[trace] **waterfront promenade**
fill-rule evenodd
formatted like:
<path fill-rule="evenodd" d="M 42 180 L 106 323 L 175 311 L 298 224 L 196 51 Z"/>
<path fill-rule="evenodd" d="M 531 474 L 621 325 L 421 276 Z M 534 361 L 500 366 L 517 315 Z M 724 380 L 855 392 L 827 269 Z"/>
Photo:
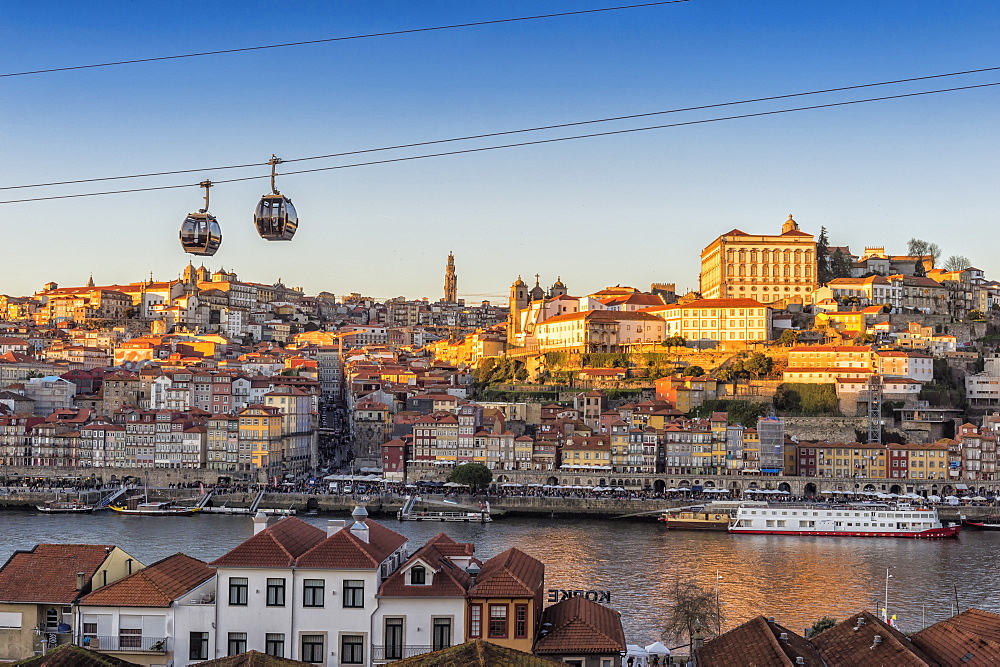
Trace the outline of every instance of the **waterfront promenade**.
<path fill-rule="evenodd" d="M 709 494 L 683 493 L 642 495 L 629 492 L 613 494 L 583 490 L 549 494 L 506 491 L 483 495 L 423 493 L 417 494 L 436 508 L 446 508 L 453 503 L 474 507 L 488 500 L 494 518 L 506 515 L 545 516 L 565 518 L 575 516 L 603 517 L 625 520 L 655 520 L 663 509 L 700 504 L 722 499 Z M 394 517 L 404 503 L 405 495 L 397 493 L 347 494 L 288 492 L 275 491 L 264 494 L 259 507 L 273 509 L 293 509 L 300 513 L 312 510 L 324 513 L 348 513 L 358 504 L 364 504 L 373 516 Z M 47 501 L 77 494 L 71 487 L 31 490 L 14 487 L 0 487 L 0 509 L 30 509 Z M 966 501 L 958 505 L 939 503 L 933 505 L 943 520 L 957 521 L 962 518 L 979 519 L 1000 515 L 1000 500 Z M 249 508 L 257 495 L 253 490 L 228 493 L 214 493 L 211 504 L 216 507 Z M 198 488 L 149 488 L 150 495 L 157 498 L 196 502 L 200 495 Z M 82 497 L 85 502 L 95 502 L 108 493 L 108 489 L 83 491 Z M 804 500 L 794 496 L 774 496 L 768 500 L 775 502 Z"/>

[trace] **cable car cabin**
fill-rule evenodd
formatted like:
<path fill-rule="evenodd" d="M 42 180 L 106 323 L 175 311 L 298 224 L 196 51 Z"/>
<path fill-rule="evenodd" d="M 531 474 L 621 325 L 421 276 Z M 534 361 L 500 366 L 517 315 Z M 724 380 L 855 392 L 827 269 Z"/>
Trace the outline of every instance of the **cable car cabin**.
<path fill-rule="evenodd" d="M 221 245 L 222 239 L 221 229 L 215 217 L 208 212 L 198 212 L 189 214 L 182 224 L 179 236 L 182 246 L 186 252 L 195 255 L 210 256 L 214 255 Z"/>
<path fill-rule="evenodd" d="M 296 212 L 291 200 L 278 193 L 272 193 L 262 197 L 255 211 L 254 222 L 259 234 L 263 239 L 271 241 L 286 241 L 291 240 L 297 229 L 298 221 Z"/>

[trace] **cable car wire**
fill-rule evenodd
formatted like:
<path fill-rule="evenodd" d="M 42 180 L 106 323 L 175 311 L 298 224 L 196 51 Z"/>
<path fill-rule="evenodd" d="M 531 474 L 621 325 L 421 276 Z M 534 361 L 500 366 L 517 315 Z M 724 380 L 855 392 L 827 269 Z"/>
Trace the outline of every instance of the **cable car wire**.
<path fill-rule="evenodd" d="M 768 101 L 897 84 L 1000 70 L 1000 66 L 929 75 L 778 95 L 650 112 L 564 123 L 427 141 L 298 158 L 284 159 L 286 163 L 339 157 L 477 139 L 624 120 Z M 266 166 L 268 162 L 239 164 L 196 169 L 187 169 L 41 183 L 7 186 L 0 186 L 0 190 L 22 189 L 161 176 L 226 170 Z"/>
<path fill-rule="evenodd" d="M 547 144 L 580 139 L 591 138 L 718 122 L 845 106 L 873 102 L 908 98 L 943 93 L 986 88 L 1000 85 L 1000 81 L 980 84 L 900 94 L 792 108 L 705 119 L 700 119 L 667 124 L 545 139 L 491 146 L 387 159 L 286 172 L 282 176 L 393 163 L 535 145 Z M 190 183 L 99 192 L 80 193 L 0 201 L 0 205 L 5 204 L 75 198 L 182 188 L 200 184 Z M 229 183 L 271 178 L 269 174 L 212 181 L 216 184 Z"/>
<path fill-rule="evenodd" d="M 283 43 L 200 52 L 71 66 L 16 72 L 0 73 L 1 78 L 97 68 L 171 60 L 253 51 L 300 46 L 399 35 L 517 22 L 643 8 L 691 2 L 693 0 L 663 0 L 653 2 L 526 16 L 399 30 Z"/>

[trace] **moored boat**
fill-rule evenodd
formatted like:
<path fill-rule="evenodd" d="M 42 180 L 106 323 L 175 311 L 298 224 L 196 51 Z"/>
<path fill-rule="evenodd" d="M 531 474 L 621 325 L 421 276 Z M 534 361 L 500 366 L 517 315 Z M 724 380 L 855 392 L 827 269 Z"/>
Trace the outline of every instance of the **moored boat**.
<path fill-rule="evenodd" d="M 738 509 L 729 527 L 729 532 L 735 534 L 800 535 L 844 537 L 955 538 L 959 535 L 961 525 L 943 525 L 935 509 L 915 508 L 904 502 L 895 505 L 875 504 L 830 505 L 782 504 L 763 507 L 742 507 Z"/>
<path fill-rule="evenodd" d="M 161 502 L 127 503 L 125 506 L 118 506 L 112 505 L 108 508 L 116 513 L 124 515 L 153 516 L 190 516 L 200 511 L 200 507 L 187 507 L 177 506 L 171 501 Z"/>
<path fill-rule="evenodd" d="M 963 519 L 962 524 L 964 526 L 975 530 L 996 531 L 1000 531 L 1000 523 L 995 522 L 996 520 L 994 519 L 990 521 L 982 521 L 980 522 Z"/>
<path fill-rule="evenodd" d="M 84 503 L 72 501 L 48 501 L 42 505 L 36 505 L 36 509 L 40 512 L 47 513 L 91 513 L 95 509 L 93 505 L 89 505 Z"/>
<path fill-rule="evenodd" d="M 664 511 L 658 520 L 664 522 L 667 528 L 673 530 L 696 530 L 727 531 L 735 510 L 742 506 L 767 506 L 766 502 L 752 501 L 713 501 L 712 503 L 702 506 L 675 508 Z"/>

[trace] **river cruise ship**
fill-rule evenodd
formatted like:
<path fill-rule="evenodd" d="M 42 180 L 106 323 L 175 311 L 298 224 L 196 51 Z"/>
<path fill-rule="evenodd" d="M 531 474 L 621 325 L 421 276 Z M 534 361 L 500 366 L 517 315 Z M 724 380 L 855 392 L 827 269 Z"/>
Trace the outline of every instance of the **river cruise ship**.
<path fill-rule="evenodd" d="M 763 507 L 739 507 L 729 526 L 729 533 L 744 534 L 804 535 L 844 537 L 875 537 L 940 538 L 957 537 L 961 528 L 960 524 L 944 526 L 940 520 L 936 510 L 915 508 L 907 504 L 893 505 L 881 504 L 847 504 L 843 505 L 825 504 L 780 504 Z"/>

